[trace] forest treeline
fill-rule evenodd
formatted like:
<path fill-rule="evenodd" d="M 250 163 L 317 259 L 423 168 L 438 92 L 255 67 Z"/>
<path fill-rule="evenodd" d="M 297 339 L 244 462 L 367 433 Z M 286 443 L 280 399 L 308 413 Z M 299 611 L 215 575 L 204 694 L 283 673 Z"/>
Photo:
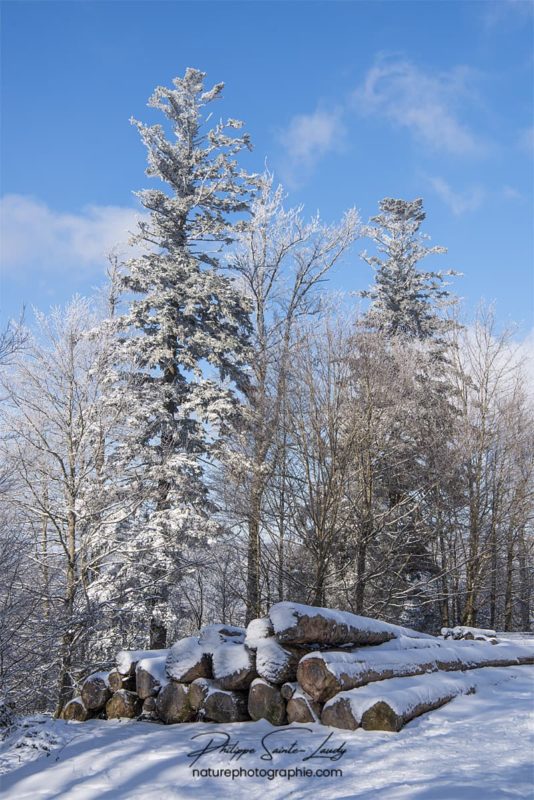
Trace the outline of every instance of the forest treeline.
<path fill-rule="evenodd" d="M 249 174 L 240 166 L 241 152 L 251 145 L 238 120 L 207 124 L 222 84 L 206 90 L 203 73 L 190 69 L 169 88 L 158 87 L 148 104 L 163 113 L 167 123 L 137 126 L 148 153 L 148 173 L 156 187 L 137 194 L 144 209 L 128 261 L 110 255 L 107 283 L 95 298 L 74 298 L 67 307 L 36 315 L 35 324 L 9 326 L 1 336 L 0 691 L 25 710 L 62 709 L 82 676 L 109 664 L 120 648 L 160 648 L 212 621 L 243 625 L 280 599 L 338 608 L 434 632 L 455 624 L 528 631 L 532 604 L 534 426 L 531 394 L 511 334 L 501 331 L 490 308 L 463 324 L 446 277 L 455 273 L 428 271 L 426 259 L 446 252 L 426 243 L 423 201 L 385 198 L 368 224 L 351 208 L 336 225 L 304 217 L 302 208 L 286 208 L 284 192 L 269 173 Z M 374 271 L 374 283 L 360 297 L 328 291 L 329 272 L 340 262 L 361 268 L 360 253 Z"/>

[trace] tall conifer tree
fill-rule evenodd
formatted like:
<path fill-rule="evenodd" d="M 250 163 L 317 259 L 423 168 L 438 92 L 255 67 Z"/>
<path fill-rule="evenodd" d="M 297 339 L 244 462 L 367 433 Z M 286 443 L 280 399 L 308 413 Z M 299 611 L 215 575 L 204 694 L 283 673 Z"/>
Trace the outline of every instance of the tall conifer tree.
<path fill-rule="evenodd" d="M 204 91 L 204 73 L 190 67 L 182 78 L 173 79 L 174 88 L 157 87 L 147 105 L 164 113 L 173 129 L 169 139 L 162 124 L 146 125 L 133 119 L 148 152 L 147 174 L 166 184 L 164 188 L 152 188 L 137 193 L 149 216 L 141 221 L 133 243 L 143 246 L 143 254 L 128 261 L 122 287 L 129 296 L 129 311 L 119 320 L 122 330 L 121 361 L 128 366 L 119 389 L 130 394 L 129 432 L 123 450 L 126 460 L 135 465 L 138 485 L 145 494 L 144 521 L 138 524 L 137 553 L 145 571 L 139 578 L 151 616 L 151 647 L 164 647 L 169 619 L 169 586 L 192 561 L 186 554 L 189 545 L 202 542 L 214 529 L 202 467 L 236 407 L 235 388 L 243 387 L 250 325 L 246 305 L 230 280 L 219 271 L 220 250 L 232 240 L 232 227 L 244 223 L 239 214 L 247 211 L 252 178 L 239 168 L 235 156 L 250 145 L 248 136 L 234 134 L 243 124 L 231 118 L 206 130 L 207 110 L 222 93 L 223 83 Z"/>

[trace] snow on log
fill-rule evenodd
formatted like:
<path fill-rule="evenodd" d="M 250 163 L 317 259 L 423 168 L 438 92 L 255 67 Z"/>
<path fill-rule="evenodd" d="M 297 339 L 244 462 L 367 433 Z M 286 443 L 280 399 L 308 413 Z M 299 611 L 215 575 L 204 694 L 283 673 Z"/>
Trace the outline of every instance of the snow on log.
<path fill-rule="evenodd" d="M 281 694 L 280 689 L 276 686 L 260 678 L 253 681 L 249 689 L 248 702 L 248 713 L 253 720 L 266 719 L 273 725 L 278 726 L 283 725 L 287 723 L 286 709 L 286 703 Z"/>
<path fill-rule="evenodd" d="M 215 649 L 212 657 L 213 675 L 221 689 L 232 691 L 246 690 L 257 676 L 255 664 L 255 653 L 242 644 L 226 644 Z"/>
<path fill-rule="evenodd" d="M 135 677 L 135 673 L 136 665 L 139 660 L 157 657 L 168 654 L 168 650 L 158 649 L 160 650 L 121 650 L 117 656 L 117 670 L 121 675 L 126 676 Z"/>
<path fill-rule="evenodd" d="M 218 688 L 210 688 L 199 712 L 199 718 L 219 723 L 227 723 L 245 721 L 250 720 L 247 705 L 247 694 L 244 692 L 226 691 Z"/>
<path fill-rule="evenodd" d="M 191 636 L 180 640 L 173 645 L 168 652 L 166 663 L 166 673 L 169 678 L 182 683 L 189 683 L 199 678 L 212 678 L 211 661 L 210 656 L 199 642 L 197 637 Z"/>
<path fill-rule="evenodd" d="M 295 681 L 298 663 L 303 656 L 310 652 L 310 648 L 298 648 L 290 645 L 282 646 L 273 636 L 271 638 L 258 639 L 256 650 L 256 669 L 259 676 L 271 683 L 278 684 Z"/>
<path fill-rule="evenodd" d="M 288 682 L 283 684 L 280 690 L 282 696 L 286 701 L 290 700 L 295 693 L 299 687 L 297 682 Z"/>
<path fill-rule="evenodd" d="M 142 704 L 140 698 L 134 693 L 123 689 L 114 693 L 108 701 L 106 705 L 106 714 L 108 719 L 117 718 L 136 718 L 141 712 Z"/>
<path fill-rule="evenodd" d="M 246 646 L 253 650 L 257 649 L 258 643 L 263 640 L 268 638 L 274 636 L 274 630 L 269 617 L 264 617 L 251 620 L 246 629 L 246 634 L 244 642 Z"/>
<path fill-rule="evenodd" d="M 314 701 L 310 696 L 300 689 L 297 689 L 290 698 L 287 704 L 287 717 L 290 724 L 296 722 L 303 723 L 320 722 L 321 708 L 320 704 Z"/>
<path fill-rule="evenodd" d="M 98 672 L 90 675 L 85 679 L 81 689 L 81 698 L 83 703 L 88 710 L 99 710 L 103 708 L 111 695 L 109 687 L 107 672 Z"/>
<path fill-rule="evenodd" d="M 164 723 L 169 724 L 180 723 L 190 721 L 194 718 L 194 712 L 190 705 L 188 695 L 189 691 L 189 687 L 183 684 L 172 681 L 165 685 L 161 690 L 156 699 L 156 709 L 157 715 Z"/>
<path fill-rule="evenodd" d="M 422 714 L 442 706 L 458 695 L 472 693 L 476 688 L 476 678 L 463 674 L 445 674 L 438 672 L 419 677 L 394 678 L 339 694 L 326 703 L 321 714 L 321 722 L 326 725 L 345 729 L 354 730 L 360 726 L 367 730 L 399 731 L 407 722 Z"/>
<path fill-rule="evenodd" d="M 451 638 L 455 640 L 466 639 L 477 639 L 477 637 L 490 639 L 492 638 L 496 638 L 497 634 L 494 630 L 477 628 L 465 626 L 456 626 L 447 628 L 448 627 L 441 628 L 441 635 L 446 639 Z"/>
<path fill-rule="evenodd" d="M 372 648 L 344 652 L 340 651 L 328 651 L 310 654 L 301 659 L 297 671 L 298 683 L 316 701 L 324 703 L 338 693 L 374 682 L 396 677 L 409 677 L 440 669 L 445 671 L 464 670 L 484 666 L 509 666 L 524 663 L 534 663 L 534 649 L 515 645 L 502 644 L 495 646 L 480 642 L 457 642 L 433 648 L 390 651 Z"/>
<path fill-rule="evenodd" d="M 202 647 L 204 652 L 211 653 L 215 647 L 229 642 L 241 644 L 244 643 L 246 630 L 243 628 L 229 625 L 219 624 L 211 624 L 201 628 L 199 636 L 199 643 Z"/>
<path fill-rule="evenodd" d="M 76 721 L 83 722 L 88 720 L 92 716 L 89 710 L 85 706 L 81 698 L 77 697 L 67 703 L 63 708 L 60 715 L 61 719 L 69 721 Z"/>
<path fill-rule="evenodd" d="M 281 602 L 273 606 L 268 613 L 277 639 L 280 643 L 299 644 L 315 644 L 331 646 L 350 644 L 379 644 L 402 635 L 412 638 L 434 638 L 427 635 L 405 628 L 347 612 L 339 611 L 287 602 Z"/>
<path fill-rule="evenodd" d="M 168 679 L 166 675 L 166 654 L 158 657 L 143 659 L 137 662 L 136 669 L 136 691 L 139 697 L 143 700 L 151 696 L 155 696 L 163 686 L 168 683 Z"/>

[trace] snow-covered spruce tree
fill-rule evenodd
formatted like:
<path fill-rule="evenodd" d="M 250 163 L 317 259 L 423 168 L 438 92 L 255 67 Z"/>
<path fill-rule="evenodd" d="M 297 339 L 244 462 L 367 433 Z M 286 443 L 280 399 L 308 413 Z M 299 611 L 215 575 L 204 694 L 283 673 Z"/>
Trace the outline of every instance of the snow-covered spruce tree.
<path fill-rule="evenodd" d="M 361 295 L 372 302 L 364 318 L 365 328 L 411 351 L 409 357 L 414 363 L 414 383 L 410 393 L 415 401 L 414 412 L 400 415 L 392 424 L 391 452 L 395 454 L 383 490 L 388 499 L 388 514 L 394 516 L 398 507 L 396 534 L 404 532 L 405 552 L 399 554 L 401 583 L 397 588 L 402 622 L 427 628 L 432 625 L 431 599 L 436 593 L 438 567 L 429 550 L 439 533 L 434 513 L 422 514 L 420 502 L 417 513 L 405 513 L 411 498 L 440 495 L 445 489 L 445 475 L 439 473 L 440 456 L 452 431 L 454 416 L 451 394 L 452 388 L 445 373 L 449 335 L 455 324 L 443 313 L 455 300 L 447 289 L 446 276 L 457 275 L 454 271 L 428 271 L 420 268 L 421 262 L 428 256 L 447 253 L 444 247 L 426 245 L 428 236 L 419 232 L 425 217 L 422 199 L 408 200 L 385 198 L 379 204 L 380 214 L 372 218 L 364 232 L 375 244 L 376 254 L 363 253 L 362 257 L 375 271 L 375 284 Z M 395 467 L 400 455 L 404 464 L 402 471 Z"/>
<path fill-rule="evenodd" d="M 440 339 L 452 324 L 439 313 L 452 299 L 446 287 L 445 276 L 456 275 L 454 271 L 440 272 L 420 270 L 418 265 L 426 256 L 446 253 L 446 248 L 439 246 L 427 247 L 424 243 L 429 237 L 418 232 L 425 217 L 422 198 L 411 201 L 399 199 L 386 198 L 379 202 L 380 214 L 371 218 L 372 225 L 366 226 L 364 234 L 374 242 L 379 255 L 370 255 L 365 251 L 361 256 L 375 271 L 375 283 L 369 290 L 361 292 L 361 296 L 372 300 L 371 305 L 366 317 L 366 325 L 389 336 L 399 335 L 412 339 Z"/>
<path fill-rule="evenodd" d="M 119 321 L 123 332 L 120 348 L 123 369 L 116 391 L 129 394 L 128 430 L 119 456 L 136 467 L 132 489 L 143 494 L 145 501 L 134 528 L 124 532 L 130 550 L 120 577 L 127 585 L 132 604 L 150 623 L 150 647 L 165 647 L 168 626 L 174 623 L 172 590 L 186 570 L 194 569 L 206 541 L 217 532 L 204 477 L 205 466 L 237 409 L 235 390 L 244 386 L 250 324 L 245 301 L 218 268 L 220 250 L 232 241 L 233 229 L 245 224 L 239 214 L 246 211 L 254 179 L 238 167 L 235 156 L 250 143 L 247 135 L 232 135 L 243 123 L 232 119 L 206 129 L 210 104 L 222 95 L 223 83 L 204 91 L 204 73 L 189 67 L 184 76 L 173 80 L 173 88 L 157 87 L 147 105 L 163 112 L 173 131 L 169 139 L 162 124 L 148 126 L 133 119 L 148 152 L 147 174 L 167 185 L 137 193 L 149 216 L 141 221 L 132 242 L 146 251 L 128 261 L 122 286 L 129 299 L 129 309 Z"/>

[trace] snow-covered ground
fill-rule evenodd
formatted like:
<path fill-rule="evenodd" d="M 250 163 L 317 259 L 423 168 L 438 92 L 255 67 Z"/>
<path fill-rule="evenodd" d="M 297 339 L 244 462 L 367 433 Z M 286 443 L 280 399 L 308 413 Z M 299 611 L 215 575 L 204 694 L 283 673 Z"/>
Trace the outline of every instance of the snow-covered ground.
<path fill-rule="evenodd" d="M 201 723 L 167 726 L 123 720 L 70 723 L 37 716 L 0 745 L 0 793 L 1 800 L 161 800 L 222 797 L 276 799 L 284 798 L 402 800 L 493 800 L 534 797 L 534 667 L 521 666 L 502 669 L 487 668 L 474 671 L 481 676 L 477 695 L 457 697 L 449 704 L 410 723 L 399 733 L 347 732 L 318 725 L 296 725 L 278 729 L 265 722 L 220 725 Z M 234 777 L 217 774 L 218 770 L 234 771 Z M 226 740 L 226 753 L 219 746 Z"/>

